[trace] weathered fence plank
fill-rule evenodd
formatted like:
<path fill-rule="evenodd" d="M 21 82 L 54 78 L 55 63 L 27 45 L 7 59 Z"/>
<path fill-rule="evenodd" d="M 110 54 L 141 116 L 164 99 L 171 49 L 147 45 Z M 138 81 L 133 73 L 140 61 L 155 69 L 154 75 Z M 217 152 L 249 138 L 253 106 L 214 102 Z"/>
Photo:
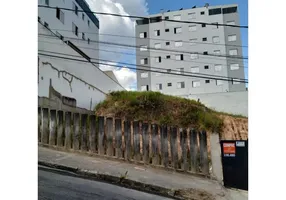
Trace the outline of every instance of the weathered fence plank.
<path fill-rule="evenodd" d="M 125 147 L 124 154 L 125 154 L 124 156 L 126 160 L 130 160 L 131 158 L 131 125 L 130 121 L 124 121 L 124 135 Z"/>
<path fill-rule="evenodd" d="M 201 131 L 199 135 L 200 143 L 200 161 L 203 175 L 204 174 L 208 174 L 209 172 L 208 154 L 207 151 L 207 138 L 206 131 Z"/>
<path fill-rule="evenodd" d="M 78 113 L 74 113 L 73 116 L 73 147 L 75 150 L 79 150 L 80 148 L 81 143 L 80 128 L 80 114 Z"/>
<path fill-rule="evenodd" d="M 104 155 L 104 131 L 105 133 L 104 128 L 104 118 L 103 116 L 99 116 L 98 119 L 99 127 L 98 142 L 98 152 L 100 155 Z"/>
<path fill-rule="evenodd" d="M 139 127 L 139 123 L 138 121 L 134 121 L 133 124 L 133 136 L 134 144 L 133 142 L 134 146 L 134 160 L 138 162 L 139 161 L 141 160 L 140 149 L 140 138 Z"/>
<path fill-rule="evenodd" d="M 161 127 L 161 149 L 162 165 L 165 167 L 169 166 L 168 165 L 169 158 L 168 157 L 168 136 L 167 138 L 168 134 L 168 127 L 164 125 L 162 126 Z"/>
<path fill-rule="evenodd" d="M 82 114 L 81 117 L 81 142 L 80 149 L 84 151 L 87 151 L 88 150 L 87 139 L 88 141 L 87 136 L 87 119 L 88 115 L 86 114 Z"/>
<path fill-rule="evenodd" d="M 181 134 L 182 134 L 182 138 L 181 142 L 182 141 L 181 145 L 182 149 L 182 159 L 183 163 L 182 164 L 182 168 L 184 171 L 188 171 L 189 169 L 189 165 L 187 156 L 188 152 L 187 137 L 187 130 L 185 129 L 184 128 Z"/>
<path fill-rule="evenodd" d="M 72 148 L 71 133 L 71 112 L 65 112 L 65 147 L 66 149 L 70 149 Z"/>
<path fill-rule="evenodd" d="M 56 110 L 50 110 L 49 121 L 49 145 L 56 145 Z"/>
<path fill-rule="evenodd" d="M 177 169 L 178 167 L 178 146 L 177 135 L 178 131 L 177 127 L 172 127 L 171 130 L 170 145 L 171 149 L 172 165 L 174 169 Z"/>
<path fill-rule="evenodd" d="M 116 149 L 116 157 L 118 158 L 122 158 L 122 124 L 121 119 L 115 119 L 115 133 Z"/>
<path fill-rule="evenodd" d="M 190 132 L 190 156 L 191 168 L 191 172 L 196 173 L 198 169 L 198 162 L 197 164 L 198 156 L 198 146 L 197 135 L 197 131 L 193 129 L 191 129 Z"/>
<path fill-rule="evenodd" d="M 152 148 L 151 146 L 152 152 L 152 164 L 155 165 L 159 165 L 159 156 L 158 141 L 159 141 L 158 136 L 159 136 L 158 133 L 158 126 L 156 124 L 152 124 L 151 129 L 151 135 L 152 141 L 151 139 Z"/>
<path fill-rule="evenodd" d="M 39 108 L 38 106 L 38 142 L 41 142 L 41 111 L 42 111 L 40 106 Z"/>
<path fill-rule="evenodd" d="M 143 144 L 143 161 L 145 164 L 149 164 L 150 160 L 149 155 L 149 130 L 148 132 L 149 125 L 148 123 L 144 123 L 142 124 L 142 128 Z"/>
<path fill-rule="evenodd" d="M 108 117 L 106 122 L 107 130 L 107 135 L 106 133 L 107 139 L 107 155 L 109 156 L 113 156 L 113 150 L 114 152 L 113 145 L 113 118 L 109 117 L 109 119 Z"/>
<path fill-rule="evenodd" d="M 96 151 L 96 116 L 94 115 L 90 115 L 89 118 L 89 145 L 90 148 L 88 149 L 93 153 L 97 152 Z"/>
<path fill-rule="evenodd" d="M 48 123 L 49 109 L 47 108 L 43 108 L 42 110 L 41 125 L 41 142 L 44 144 L 48 144 L 49 140 L 49 130 Z"/>

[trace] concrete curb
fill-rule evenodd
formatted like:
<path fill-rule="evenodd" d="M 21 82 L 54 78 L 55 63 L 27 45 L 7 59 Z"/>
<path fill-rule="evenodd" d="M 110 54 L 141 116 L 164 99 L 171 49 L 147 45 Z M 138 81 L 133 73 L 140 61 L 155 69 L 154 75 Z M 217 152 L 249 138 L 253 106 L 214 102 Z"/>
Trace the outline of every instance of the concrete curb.
<path fill-rule="evenodd" d="M 165 188 L 159 186 L 148 184 L 143 183 L 128 179 L 129 178 L 123 178 L 106 174 L 85 170 L 80 169 L 66 166 L 47 162 L 43 161 L 38 161 L 38 165 L 40 165 L 51 168 L 65 171 L 74 173 L 75 174 L 79 177 L 91 180 L 102 181 L 108 183 L 113 184 L 127 188 L 149 193 L 162 196 L 179 200 L 182 200 L 186 198 L 176 196 L 176 190 Z"/>

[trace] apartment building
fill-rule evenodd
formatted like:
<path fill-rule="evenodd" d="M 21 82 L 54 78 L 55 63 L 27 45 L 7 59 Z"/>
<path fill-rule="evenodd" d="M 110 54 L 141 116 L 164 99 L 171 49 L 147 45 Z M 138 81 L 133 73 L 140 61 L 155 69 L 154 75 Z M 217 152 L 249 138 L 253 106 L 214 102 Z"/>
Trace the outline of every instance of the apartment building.
<path fill-rule="evenodd" d="M 136 46 L 140 47 L 136 51 L 137 73 L 137 87 L 138 91 L 147 91 L 145 90 L 158 91 L 167 94 L 182 96 L 197 94 L 224 92 L 245 91 L 245 83 L 237 82 L 237 79 L 244 79 L 244 66 L 242 56 L 242 46 L 240 28 L 225 26 L 216 26 L 215 24 L 239 25 L 238 5 L 209 6 L 207 3 L 204 7 L 194 7 L 191 9 L 181 9 L 177 11 L 165 11 L 158 14 L 148 16 L 150 20 L 141 19 L 136 21 Z M 175 73 L 181 75 L 189 73 L 196 74 L 207 74 L 206 78 L 173 75 L 160 73 L 159 72 Z M 166 19 L 183 21 L 212 23 L 215 25 L 170 22 L 161 19 Z M 210 79 L 211 76 L 233 77 L 233 81 L 226 81 Z M 142 70 L 144 69 L 155 70 L 154 72 Z"/>

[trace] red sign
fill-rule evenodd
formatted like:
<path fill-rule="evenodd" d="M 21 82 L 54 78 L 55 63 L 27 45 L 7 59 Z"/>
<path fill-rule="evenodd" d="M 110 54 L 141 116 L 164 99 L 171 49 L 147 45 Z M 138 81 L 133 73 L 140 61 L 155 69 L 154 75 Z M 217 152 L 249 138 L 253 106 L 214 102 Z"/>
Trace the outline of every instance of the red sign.
<path fill-rule="evenodd" d="M 223 153 L 226 154 L 235 154 L 235 143 L 223 143 Z"/>

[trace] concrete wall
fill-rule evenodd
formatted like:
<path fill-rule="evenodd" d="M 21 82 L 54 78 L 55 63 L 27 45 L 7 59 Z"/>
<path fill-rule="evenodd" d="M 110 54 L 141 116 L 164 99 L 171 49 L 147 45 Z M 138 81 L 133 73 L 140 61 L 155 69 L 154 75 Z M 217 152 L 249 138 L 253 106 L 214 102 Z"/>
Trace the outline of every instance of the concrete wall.
<path fill-rule="evenodd" d="M 209 107 L 218 111 L 225 112 L 233 114 L 239 114 L 244 116 L 248 116 L 248 91 L 244 91 L 240 92 L 233 92 L 221 93 L 205 94 L 201 94 L 185 96 L 184 97 L 195 100 L 201 99 L 199 100 L 208 107 Z"/>

